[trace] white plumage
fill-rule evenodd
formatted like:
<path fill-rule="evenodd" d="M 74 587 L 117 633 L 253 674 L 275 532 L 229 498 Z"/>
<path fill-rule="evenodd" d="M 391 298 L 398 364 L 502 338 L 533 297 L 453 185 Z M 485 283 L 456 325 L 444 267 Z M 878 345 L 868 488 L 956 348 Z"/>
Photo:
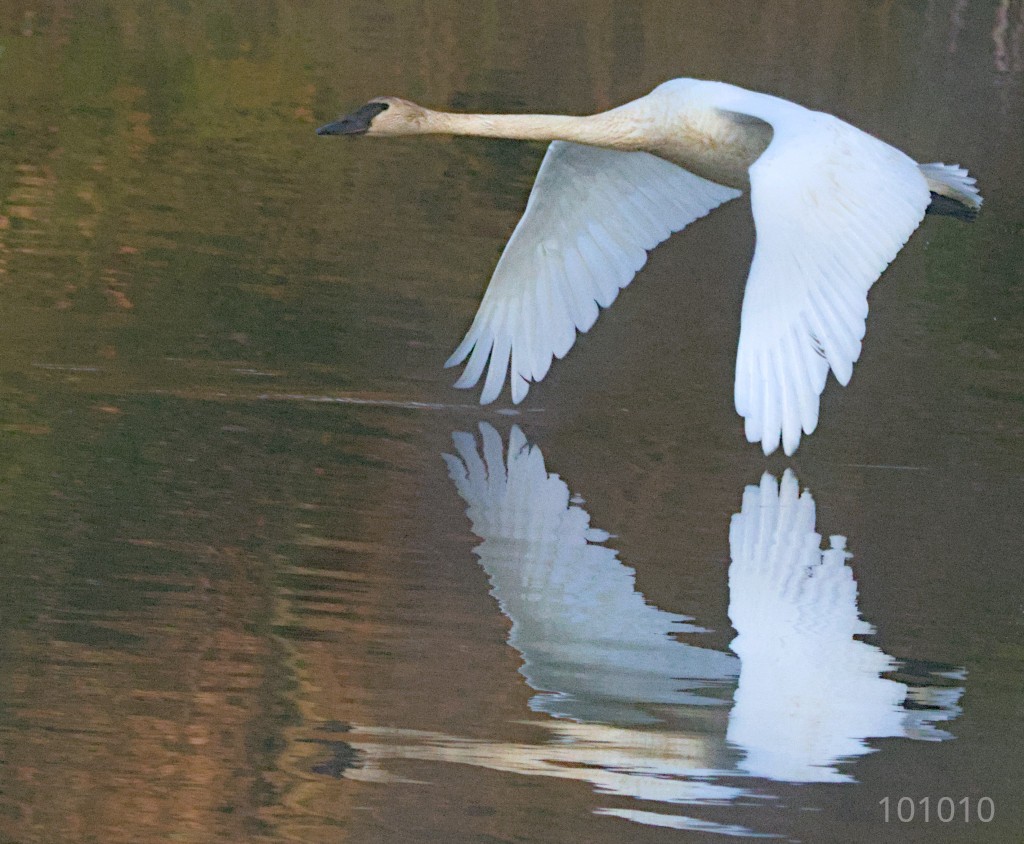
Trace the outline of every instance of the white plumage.
<path fill-rule="evenodd" d="M 745 420 L 746 437 L 769 454 L 781 443 L 789 455 L 817 425 L 819 402 L 830 369 L 844 386 L 861 351 L 869 289 L 920 223 L 934 191 L 975 211 L 983 201 L 966 171 L 955 165 L 918 164 L 897 149 L 832 116 L 775 97 L 716 82 L 680 78 L 663 84 L 646 96 L 604 113 L 583 117 L 539 115 L 471 115 L 436 112 L 396 98 L 377 98 L 349 117 L 321 128 L 321 134 L 399 135 L 441 133 L 551 141 L 523 215 L 503 253 L 471 327 L 446 365 L 469 362 L 455 386 L 472 387 L 484 376 L 481 403 L 495 401 L 508 379 L 516 404 L 547 374 L 553 357 L 561 358 L 645 263 L 647 250 L 750 186 L 757 241 L 743 305 L 735 384 L 735 406 Z"/>
<path fill-rule="evenodd" d="M 669 162 L 645 152 L 627 153 L 555 140 L 550 145 L 542 163 L 525 212 L 501 256 L 470 330 L 445 365 L 452 366 L 469 357 L 469 362 L 455 387 L 473 387 L 490 359 L 480 403 L 495 401 L 509 373 L 513 402 L 524 399 L 530 382 L 545 378 L 553 357 L 563 358 L 574 343 L 577 331 L 588 332 L 598 317 L 598 306 L 608 308 L 647 260 L 646 251 L 741 192 L 701 178 Z"/>
<path fill-rule="evenodd" d="M 919 224 L 931 199 L 928 184 L 917 164 L 902 152 L 827 114 L 817 113 L 778 99 L 747 94 L 741 108 L 773 125 L 774 137 L 766 152 L 750 167 L 751 197 L 757 240 L 743 304 L 735 383 L 735 408 L 744 417 L 748 441 L 761 442 L 766 455 L 775 450 L 781 437 L 786 454 L 794 453 L 802 432 L 811 433 L 817 425 L 819 401 L 830 368 L 843 386 L 849 382 L 854 362 L 859 358 L 868 309 L 867 292 Z"/>

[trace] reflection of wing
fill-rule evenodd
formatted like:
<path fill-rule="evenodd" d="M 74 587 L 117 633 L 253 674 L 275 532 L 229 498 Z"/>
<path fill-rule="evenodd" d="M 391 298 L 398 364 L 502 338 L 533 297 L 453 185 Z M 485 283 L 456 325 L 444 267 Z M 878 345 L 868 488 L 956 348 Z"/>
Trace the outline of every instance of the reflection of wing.
<path fill-rule="evenodd" d="M 354 725 L 346 735 L 346 744 L 359 754 L 359 766 L 346 770 L 346 778 L 375 782 L 396 782 L 385 766 L 388 759 L 408 759 L 466 765 L 527 776 L 588 782 L 597 793 L 666 804 L 718 805 L 749 796 L 749 791 L 736 787 L 707 781 L 708 739 L 699 732 L 672 732 L 560 721 L 546 724 L 552 740 L 538 744 L 516 743 L 413 730 Z M 721 824 L 684 815 L 626 809 L 621 807 L 595 809 L 596 814 L 616 816 L 642 824 L 755 837 L 761 837 L 742 826 Z"/>
<path fill-rule="evenodd" d="M 526 396 L 530 381 L 542 381 L 554 357 L 563 358 L 575 341 L 577 330 L 586 333 L 596 321 L 600 307 L 608 307 L 646 261 L 646 251 L 740 192 L 705 180 L 672 163 L 645 152 L 627 152 L 557 141 L 551 143 L 542 163 L 523 216 L 505 248 L 469 331 L 446 365 L 455 366 L 472 353 L 457 387 L 474 387 L 490 360 L 480 403 L 496 400 L 511 369 L 511 394 L 516 404 Z"/>
<path fill-rule="evenodd" d="M 733 517 L 730 530 L 731 565 L 729 614 L 738 635 L 730 647 L 741 657 L 740 679 L 726 739 L 744 749 L 746 756 L 740 766 L 754 775 L 792 781 L 843 781 L 851 779 L 832 767 L 840 760 L 870 752 L 868 738 L 902 736 L 937 739 L 945 736 L 929 723 L 951 717 L 962 689 L 952 689 L 928 698 L 935 707 L 929 715 L 903 708 L 908 696 L 919 697 L 921 692 L 879 675 L 895 668 L 895 661 L 878 648 L 853 638 L 873 631 L 858 615 L 856 587 L 842 536 L 832 536 L 829 550 L 820 551 L 821 536 L 815 532 L 815 504 L 809 492 L 799 493 L 796 477 L 787 469 L 780 486 L 766 473 L 759 487 L 746 487 L 741 512 Z"/>
<path fill-rule="evenodd" d="M 450 474 L 466 503 L 474 532 L 485 541 L 475 550 L 493 585 L 493 593 L 513 625 L 509 641 L 524 657 L 522 672 L 532 687 L 552 694 L 537 697 L 530 705 L 553 715 L 624 724 L 653 720 L 638 705 L 653 703 L 696 703 L 713 702 L 688 692 L 735 676 L 736 659 L 728 654 L 683 644 L 670 634 L 693 629 L 686 618 L 650 606 L 635 588 L 633 571 L 618 560 L 615 551 L 600 544 L 609 535 L 591 527 L 588 512 L 570 502 L 569 488 L 557 475 L 548 474 L 540 448 L 528 446 L 518 426 L 510 431 L 507 465 L 501 438 L 492 426 L 482 422 L 483 460 L 478 453 L 472 434 L 453 434 L 459 458 L 446 454 Z"/>

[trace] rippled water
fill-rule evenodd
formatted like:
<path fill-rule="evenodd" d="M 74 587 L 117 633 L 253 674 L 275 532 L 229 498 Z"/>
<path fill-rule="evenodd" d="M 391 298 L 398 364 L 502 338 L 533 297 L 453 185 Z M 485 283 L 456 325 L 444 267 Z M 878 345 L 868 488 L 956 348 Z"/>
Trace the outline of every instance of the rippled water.
<path fill-rule="evenodd" d="M 758 835 L 805 841 L 1019 841 L 1024 823 L 1022 484 L 1024 5 L 1018 0 L 877 4 L 770 2 L 728 12 L 712 2 L 479 3 L 104 2 L 10 3 L 0 8 L 0 542 L 0 841 L 286 841 L 699 841 Z M 679 74 L 724 79 L 833 111 L 924 160 L 960 161 L 978 176 L 987 204 L 975 225 L 929 217 L 873 292 L 864 354 L 848 389 L 826 388 L 820 428 L 791 460 L 746 445 L 731 399 L 740 298 L 754 240 L 747 203 L 729 205 L 657 249 L 641 276 L 517 410 L 478 407 L 441 366 L 466 327 L 501 247 L 516 222 L 544 148 L 537 145 L 464 139 L 354 140 L 315 137 L 315 125 L 384 92 L 451 109 L 589 112 L 628 100 Z"/>

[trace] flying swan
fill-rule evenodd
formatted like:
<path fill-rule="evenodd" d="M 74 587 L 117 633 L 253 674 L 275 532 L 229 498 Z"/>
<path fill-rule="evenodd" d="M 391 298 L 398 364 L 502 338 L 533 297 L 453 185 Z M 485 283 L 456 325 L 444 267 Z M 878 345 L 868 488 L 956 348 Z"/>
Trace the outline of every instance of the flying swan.
<path fill-rule="evenodd" d="M 589 116 L 457 114 L 433 111 L 399 98 L 378 97 L 347 116 L 317 129 L 318 134 L 386 136 L 445 134 L 550 141 L 524 212 L 501 256 L 470 329 L 446 365 L 468 362 L 455 387 L 474 387 L 487 369 L 480 402 L 494 402 L 509 376 L 515 404 L 573 346 L 577 331 L 586 332 L 646 262 L 646 251 L 749 187 L 757 240 L 742 307 L 734 396 L 749 442 L 760 441 L 767 456 L 782 443 L 787 456 L 796 451 L 802 432 L 814 432 L 828 370 L 845 386 L 860 354 L 868 309 L 866 293 L 918 226 L 933 199 L 944 213 L 974 214 L 982 202 L 973 179 L 958 165 L 919 164 L 895 148 L 834 117 L 779 98 L 718 82 L 679 78 L 662 84 L 648 95 L 608 111 Z"/>

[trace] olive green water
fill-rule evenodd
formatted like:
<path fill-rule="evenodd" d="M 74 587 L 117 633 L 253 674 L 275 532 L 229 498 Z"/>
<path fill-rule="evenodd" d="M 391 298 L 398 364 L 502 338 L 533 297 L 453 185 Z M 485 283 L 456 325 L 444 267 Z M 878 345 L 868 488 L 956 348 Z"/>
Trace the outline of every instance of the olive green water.
<path fill-rule="evenodd" d="M 1024 833 L 1024 590 L 1021 505 L 1024 488 L 1024 195 L 1024 5 L 1018 0 L 843 3 L 586 2 L 33 2 L 5 0 L 0 17 L 0 842 L 621 842 L 702 841 L 756 834 L 802 841 L 1020 841 Z M 441 365 L 465 329 L 544 153 L 540 145 L 461 139 L 357 140 L 315 137 L 314 126 L 385 92 L 452 109 L 584 113 L 612 106 L 679 75 L 724 79 L 834 112 L 924 160 L 959 161 L 977 175 L 987 202 L 976 224 L 929 217 L 873 291 L 865 350 L 849 388 L 827 387 L 819 429 L 790 460 L 746 444 L 730 398 L 740 302 L 754 239 L 748 204 L 741 199 L 662 245 L 630 288 L 513 415 L 504 404 L 481 410 Z"/>

